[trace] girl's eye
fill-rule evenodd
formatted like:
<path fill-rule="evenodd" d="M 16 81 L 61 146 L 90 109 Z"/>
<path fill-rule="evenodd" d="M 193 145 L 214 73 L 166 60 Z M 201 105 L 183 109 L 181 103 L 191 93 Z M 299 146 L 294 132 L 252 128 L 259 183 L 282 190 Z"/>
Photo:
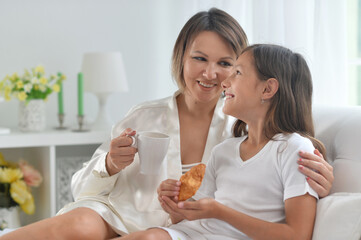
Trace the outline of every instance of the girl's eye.
<path fill-rule="evenodd" d="M 203 57 L 191 57 L 194 59 L 200 61 L 205 61 L 207 60 Z"/>
<path fill-rule="evenodd" d="M 221 61 L 219 64 L 225 67 L 229 67 L 233 65 L 232 64 L 226 61 Z"/>

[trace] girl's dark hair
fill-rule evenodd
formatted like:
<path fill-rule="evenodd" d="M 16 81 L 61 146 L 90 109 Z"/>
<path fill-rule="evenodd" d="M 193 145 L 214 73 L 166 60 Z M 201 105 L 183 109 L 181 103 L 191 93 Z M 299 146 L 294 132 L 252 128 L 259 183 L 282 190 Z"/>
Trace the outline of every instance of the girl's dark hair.
<path fill-rule="evenodd" d="M 208 11 L 202 11 L 197 13 L 188 20 L 180 32 L 177 39 L 173 50 L 172 63 L 172 74 L 180 90 L 183 90 L 185 86 L 185 82 L 183 76 L 183 58 L 187 48 L 193 41 L 198 34 L 204 31 L 211 31 L 217 33 L 227 41 L 232 47 L 232 48 L 238 57 L 244 48 L 248 45 L 247 37 L 241 26 L 239 24 L 234 18 L 227 13 L 217 8 L 212 8 Z"/>
<path fill-rule="evenodd" d="M 312 96 L 313 88 L 311 74 L 305 59 L 300 54 L 295 53 L 288 49 L 277 45 L 263 44 L 255 44 L 244 49 L 242 53 L 248 52 L 252 53 L 256 70 L 261 81 L 265 81 L 270 78 L 274 78 L 278 80 L 279 84 L 279 89 L 270 101 L 270 107 L 266 115 L 265 124 L 264 128 L 266 137 L 270 140 L 276 133 L 298 133 L 303 136 L 309 138 L 312 142 L 315 148 L 319 150 L 326 159 L 326 153 L 324 145 L 318 140 L 314 138 L 314 129 L 312 113 Z M 238 137 L 248 133 L 246 124 L 242 120 L 237 120 L 234 126 L 233 131 L 234 136 Z"/>

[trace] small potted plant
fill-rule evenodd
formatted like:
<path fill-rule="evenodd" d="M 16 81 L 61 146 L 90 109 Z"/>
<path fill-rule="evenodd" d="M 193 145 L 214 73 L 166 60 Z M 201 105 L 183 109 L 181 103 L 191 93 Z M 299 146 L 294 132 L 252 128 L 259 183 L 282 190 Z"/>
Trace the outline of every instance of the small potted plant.
<path fill-rule="evenodd" d="M 66 79 L 65 75 L 59 73 L 56 75 L 50 75 L 50 77 L 46 77 L 44 67 L 40 65 L 30 70 L 25 69 L 23 76 L 13 72 L 12 76 L 7 75 L 0 83 L 0 94 L 4 95 L 5 100 L 9 100 L 13 97 L 17 98 L 20 102 L 19 121 L 19 128 L 23 131 L 40 131 L 44 130 L 46 125 L 45 112 L 45 105 L 44 103 L 52 92 L 59 92 L 62 81 Z"/>

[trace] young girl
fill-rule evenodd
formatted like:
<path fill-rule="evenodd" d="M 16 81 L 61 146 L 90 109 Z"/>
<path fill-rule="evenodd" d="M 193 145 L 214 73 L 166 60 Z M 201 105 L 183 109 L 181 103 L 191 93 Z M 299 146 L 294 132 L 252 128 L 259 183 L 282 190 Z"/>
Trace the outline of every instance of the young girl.
<path fill-rule="evenodd" d="M 234 138 L 226 140 L 214 148 L 206 169 L 206 173 L 202 185 L 194 197 L 196 201 L 178 202 L 164 195 L 160 197 L 162 206 L 172 217 L 173 225 L 168 228 L 156 228 L 128 235 L 122 239 L 231 239 L 311 239 L 315 217 L 318 195 L 309 185 L 305 177 L 296 168 L 299 151 L 313 151 L 315 146 L 325 157 L 323 144 L 313 138 L 314 134 L 312 115 L 312 83 L 309 69 L 302 56 L 283 47 L 272 45 L 254 45 L 245 49 L 237 61 L 234 74 L 222 83 L 226 96 L 226 101 L 223 112 L 237 118 L 233 131 Z"/>

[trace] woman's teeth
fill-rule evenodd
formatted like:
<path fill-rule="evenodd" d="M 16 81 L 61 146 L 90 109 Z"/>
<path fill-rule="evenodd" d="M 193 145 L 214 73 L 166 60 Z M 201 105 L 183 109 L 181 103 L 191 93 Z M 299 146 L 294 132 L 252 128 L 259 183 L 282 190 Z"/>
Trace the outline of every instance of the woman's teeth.
<path fill-rule="evenodd" d="M 208 84 L 198 81 L 199 84 L 204 87 L 209 88 L 214 86 L 216 84 Z"/>

